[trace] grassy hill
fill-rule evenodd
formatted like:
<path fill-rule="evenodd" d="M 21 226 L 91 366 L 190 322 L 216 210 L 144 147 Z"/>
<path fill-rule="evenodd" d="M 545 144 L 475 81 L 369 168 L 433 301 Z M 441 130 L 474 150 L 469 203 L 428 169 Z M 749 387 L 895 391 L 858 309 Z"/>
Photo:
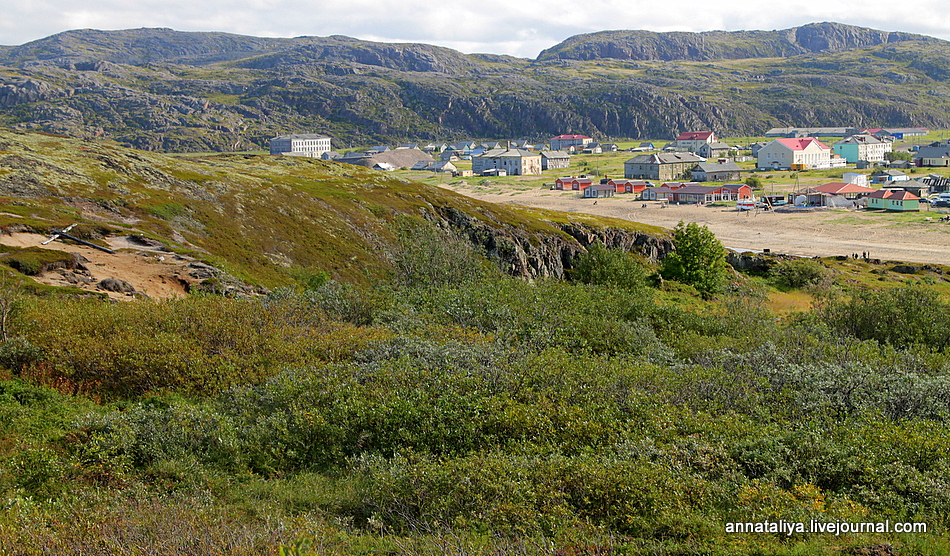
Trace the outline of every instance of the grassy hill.
<path fill-rule="evenodd" d="M 336 279 L 354 283 L 368 283 L 385 276 L 391 267 L 394 236 L 392 225 L 399 215 L 415 217 L 452 233 L 462 233 L 494 255 L 499 264 L 516 265 L 513 271 L 527 275 L 560 274 L 564 268 L 560 249 L 578 253 L 584 247 L 563 229 L 568 225 L 662 235 L 663 231 L 631 223 L 524 211 L 482 203 L 441 189 L 356 166 L 303 158 L 262 155 L 225 155 L 174 157 L 129 149 L 109 142 L 89 142 L 63 137 L 0 130 L 0 229 L 45 232 L 79 222 L 75 235 L 92 240 L 108 235 L 138 234 L 158 241 L 175 251 L 194 255 L 249 283 L 272 287 L 287 284 L 302 276 L 323 272 Z"/>

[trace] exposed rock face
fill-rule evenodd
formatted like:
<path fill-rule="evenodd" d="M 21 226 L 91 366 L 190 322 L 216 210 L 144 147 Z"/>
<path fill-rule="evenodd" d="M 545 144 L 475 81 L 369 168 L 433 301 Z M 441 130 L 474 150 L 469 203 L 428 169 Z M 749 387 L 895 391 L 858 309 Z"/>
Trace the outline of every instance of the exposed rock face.
<path fill-rule="evenodd" d="M 506 225 L 490 226 L 454 208 L 446 207 L 436 207 L 436 215 L 430 216 L 443 226 L 464 234 L 474 244 L 485 251 L 489 258 L 497 260 L 504 270 L 512 275 L 527 278 L 564 278 L 567 270 L 572 269 L 575 258 L 586 251 L 586 247 L 598 241 L 610 248 L 620 249 L 642 255 L 653 263 L 664 257 L 674 248 L 669 238 L 657 237 L 645 233 L 613 228 L 594 228 L 576 224 L 556 224 L 566 235 L 531 233 Z"/>
<path fill-rule="evenodd" d="M 26 78 L 16 78 L 0 84 L 0 107 L 7 108 L 27 103 L 50 100 L 61 95 L 62 91 L 44 81 Z"/>

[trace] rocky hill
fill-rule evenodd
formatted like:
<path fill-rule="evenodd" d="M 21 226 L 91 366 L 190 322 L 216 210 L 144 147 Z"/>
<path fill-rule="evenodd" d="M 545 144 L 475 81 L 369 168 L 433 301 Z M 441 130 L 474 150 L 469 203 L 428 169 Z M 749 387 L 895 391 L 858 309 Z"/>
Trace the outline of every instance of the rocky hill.
<path fill-rule="evenodd" d="M 85 138 L 103 137 L 146 150 L 189 152 L 261 149 L 274 134 L 305 131 L 332 134 L 335 148 L 403 141 L 446 140 L 466 138 L 522 138 L 542 140 L 556 133 L 581 132 L 597 137 L 670 137 L 689 129 L 714 129 L 721 135 L 757 135 L 774 126 L 903 126 L 950 127 L 950 43 L 929 37 L 824 23 L 785 30 L 699 33 L 652 33 L 644 31 L 613 31 L 575 37 L 542 53 L 536 60 L 490 55 L 468 55 L 444 48 L 420 44 L 383 44 L 337 36 L 269 39 L 217 33 L 188 33 L 162 29 L 115 31 L 74 30 L 20 46 L 0 48 L 0 124 Z"/>
<path fill-rule="evenodd" d="M 702 61 L 786 57 L 818 53 L 831 53 L 890 44 L 909 43 L 932 46 L 945 44 L 945 41 L 921 35 L 873 30 L 835 23 L 826 22 L 811 24 L 786 30 L 770 31 L 739 31 L 733 32 L 717 31 L 697 33 L 680 32 L 660 33 L 645 31 L 606 31 L 575 36 L 539 54 L 538 61 L 560 59 L 581 60 L 610 59 L 627 60 Z"/>

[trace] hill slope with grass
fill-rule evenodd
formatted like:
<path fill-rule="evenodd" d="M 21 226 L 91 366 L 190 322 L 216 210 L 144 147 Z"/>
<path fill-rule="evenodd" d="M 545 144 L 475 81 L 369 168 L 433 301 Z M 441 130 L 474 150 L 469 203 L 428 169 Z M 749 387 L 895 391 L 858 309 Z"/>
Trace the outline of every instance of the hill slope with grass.
<path fill-rule="evenodd" d="M 173 157 L 130 149 L 108 142 L 91 142 L 60 137 L 0 130 L 0 228 L 9 234 L 35 232 L 32 243 L 18 242 L 17 248 L 36 246 L 49 232 L 78 223 L 74 236 L 140 252 L 151 246 L 154 258 L 163 249 L 213 266 L 239 281 L 265 287 L 284 285 L 317 273 L 348 282 L 367 283 L 385 276 L 393 263 L 394 221 L 408 216 L 444 233 L 461 234 L 511 274 L 526 276 L 562 276 L 575 254 L 596 238 L 637 251 L 653 259 L 669 250 L 662 230 L 626 222 L 513 209 L 480 202 L 434 187 L 407 181 L 358 166 L 317 160 L 265 155 L 232 155 Z M 98 252 L 86 248 L 88 258 Z"/>

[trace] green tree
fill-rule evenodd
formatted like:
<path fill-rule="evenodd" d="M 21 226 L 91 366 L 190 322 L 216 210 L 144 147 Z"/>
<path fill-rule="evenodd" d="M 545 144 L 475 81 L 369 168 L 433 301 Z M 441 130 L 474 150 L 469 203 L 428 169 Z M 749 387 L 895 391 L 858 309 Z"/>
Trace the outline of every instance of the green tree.
<path fill-rule="evenodd" d="M 756 176 L 750 176 L 745 179 L 745 184 L 754 189 L 761 189 L 763 185 L 762 179 Z"/>
<path fill-rule="evenodd" d="M 619 250 L 609 250 L 599 241 L 588 246 L 587 252 L 580 255 L 575 262 L 572 276 L 577 280 L 587 284 L 611 285 L 627 289 L 638 289 L 645 285 L 647 275 L 643 267 L 629 254 Z"/>
<path fill-rule="evenodd" d="M 663 260 L 661 273 L 664 278 L 677 280 L 684 283 L 692 285 L 705 295 L 721 291 L 727 275 L 726 250 L 712 232 L 706 227 L 693 222 L 686 224 L 682 220 L 673 230 L 674 251 Z"/>

